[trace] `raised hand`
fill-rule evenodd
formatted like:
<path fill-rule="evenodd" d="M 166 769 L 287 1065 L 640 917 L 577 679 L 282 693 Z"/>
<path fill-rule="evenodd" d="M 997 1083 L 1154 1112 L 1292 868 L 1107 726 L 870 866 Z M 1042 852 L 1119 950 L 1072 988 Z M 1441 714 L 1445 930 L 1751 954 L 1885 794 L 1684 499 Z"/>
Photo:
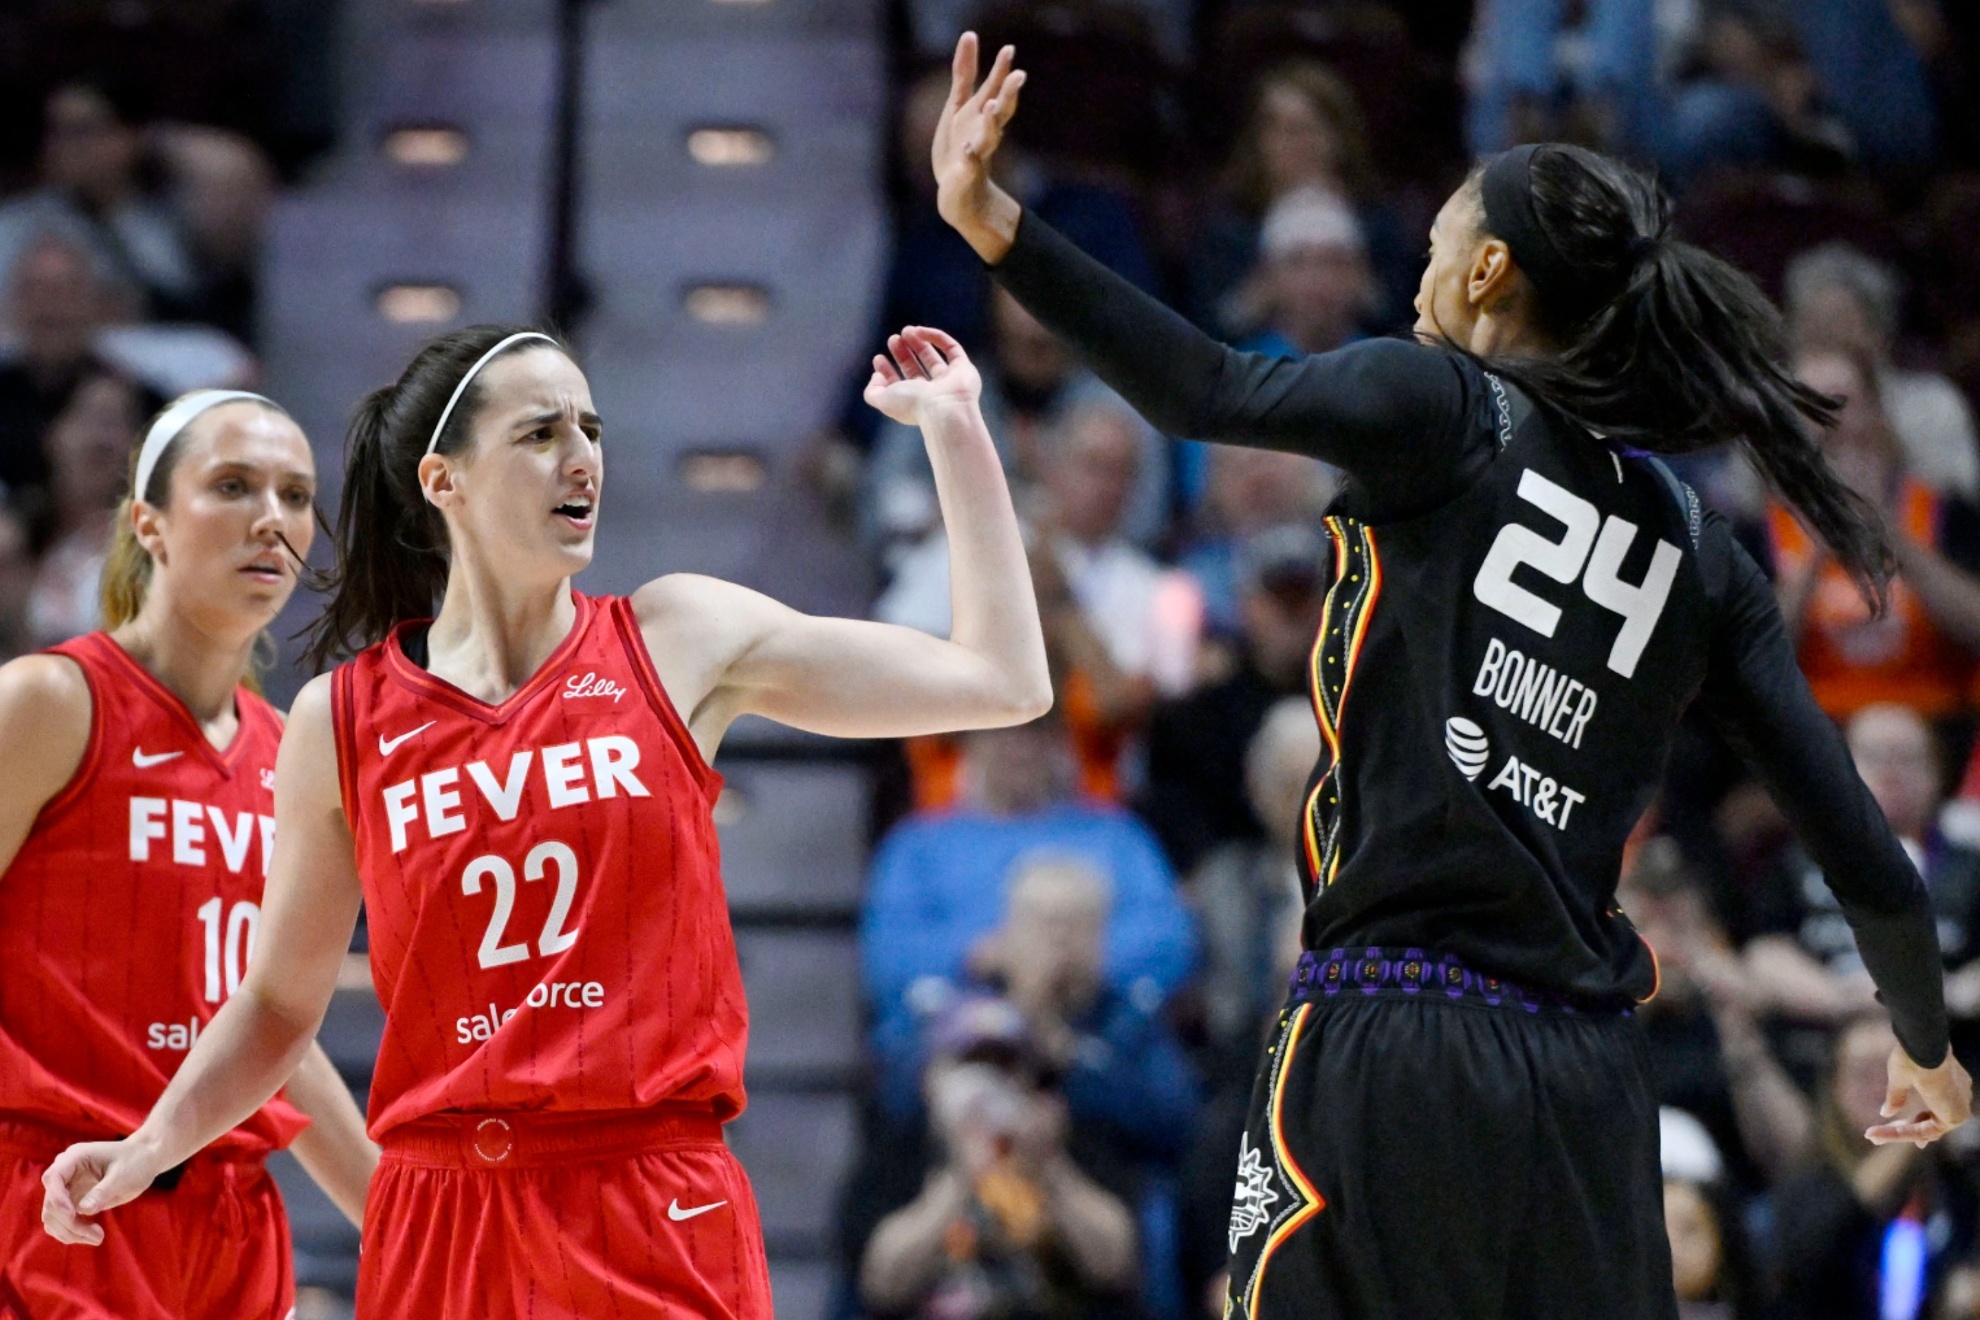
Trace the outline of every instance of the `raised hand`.
<path fill-rule="evenodd" d="M 892 356 L 876 355 L 873 360 L 874 371 L 862 395 L 867 403 L 892 419 L 907 425 L 922 426 L 932 411 L 947 407 L 976 408 L 981 392 L 981 377 L 958 342 L 945 332 L 929 327 L 911 326 L 888 338 L 888 349 Z"/>
<path fill-rule="evenodd" d="M 1972 1080 L 1950 1051 L 1939 1066 L 1929 1069 L 1919 1066 L 1900 1045 L 1893 1049 L 1888 1065 L 1888 1092 L 1882 1114 L 1892 1121 L 1869 1128 L 1864 1135 L 1877 1145 L 1911 1140 L 1921 1149 L 1964 1123 L 1971 1114 Z"/>
<path fill-rule="evenodd" d="M 938 212 L 969 241 L 981 257 L 993 264 L 1001 260 L 1015 238 L 1019 204 L 991 179 L 991 162 L 1015 111 L 1026 74 L 1014 68 L 1015 47 L 1006 46 L 999 52 L 987 77 L 977 85 L 979 42 L 975 33 L 967 32 L 959 40 L 953 57 L 951 90 L 933 138 L 932 163 L 937 183 Z"/>
<path fill-rule="evenodd" d="M 96 1246 L 102 1243 L 105 1231 L 99 1224 L 87 1222 L 89 1217 L 130 1201 L 148 1189 L 161 1169 L 154 1167 L 149 1152 L 140 1142 L 128 1140 L 79 1143 L 64 1150 L 41 1177 L 44 1188 L 43 1229 L 66 1244 Z"/>

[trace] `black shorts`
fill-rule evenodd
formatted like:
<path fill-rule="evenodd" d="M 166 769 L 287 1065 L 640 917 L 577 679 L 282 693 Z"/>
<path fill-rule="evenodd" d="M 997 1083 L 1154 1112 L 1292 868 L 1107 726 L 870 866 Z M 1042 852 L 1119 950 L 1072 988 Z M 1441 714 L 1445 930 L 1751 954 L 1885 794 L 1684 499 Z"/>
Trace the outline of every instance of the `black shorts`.
<path fill-rule="evenodd" d="M 1306 957 L 1261 1069 L 1242 1146 L 1230 1233 L 1232 1257 L 1226 1320 L 1674 1320 L 1677 1314 L 1663 1214 L 1656 1105 L 1637 1032 L 1625 1011 L 1590 1012 L 1486 978 L 1420 951 L 1338 950 Z"/>

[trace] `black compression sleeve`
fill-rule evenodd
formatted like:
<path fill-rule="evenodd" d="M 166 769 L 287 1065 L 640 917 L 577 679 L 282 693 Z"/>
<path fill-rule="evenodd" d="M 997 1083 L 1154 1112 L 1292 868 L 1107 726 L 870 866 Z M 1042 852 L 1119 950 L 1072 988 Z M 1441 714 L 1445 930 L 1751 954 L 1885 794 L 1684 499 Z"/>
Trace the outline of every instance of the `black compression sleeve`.
<path fill-rule="evenodd" d="M 1412 507 L 1440 504 L 1490 451 L 1491 426 L 1473 425 L 1481 402 L 1476 372 L 1451 352 L 1404 340 L 1374 340 L 1295 360 L 1228 349 L 1087 255 L 1028 211 L 1021 220 L 1013 248 L 992 274 L 1024 307 L 1077 351 L 1097 374 L 1158 429 L 1180 438 L 1216 440 L 1301 453 L 1345 468 L 1379 504 Z"/>
<path fill-rule="evenodd" d="M 1941 959 L 1929 894 L 1856 769 L 1842 736 L 1816 703 L 1800 670 L 1768 582 L 1722 522 L 1713 517 L 1704 530 L 1700 561 L 1719 608 L 1710 666 L 1700 701 L 1708 716 L 1759 775 L 1790 820 L 1845 910 L 1860 952 L 1906 1050 L 1920 1065 L 1935 1066 L 1945 1058 L 1948 1040 Z"/>

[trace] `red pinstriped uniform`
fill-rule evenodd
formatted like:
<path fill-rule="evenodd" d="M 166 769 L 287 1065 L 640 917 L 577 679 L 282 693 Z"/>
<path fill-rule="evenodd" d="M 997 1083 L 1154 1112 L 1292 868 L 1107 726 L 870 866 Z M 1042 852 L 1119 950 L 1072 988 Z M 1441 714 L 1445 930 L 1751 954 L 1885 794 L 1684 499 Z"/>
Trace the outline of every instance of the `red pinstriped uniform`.
<path fill-rule="evenodd" d="M 0 1235 L 0 1317 L 282 1317 L 293 1294 L 287 1223 L 262 1158 L 305 1127 L 307 1120 L 278 1098 L 189 1162 L 170 1190 L 156 1189 L 103 1216 L 107 1242 L 96 1249 L 62 1246 L 41 1231 L 39 1174 L 70 1142 L 122 1136 L 138 1126 L 245 969 L 256 926 L 273 830 L 271 786 L 281 723 L 268 704 L 243 688 L 236 695 L 240 729 L 224 753 L 214 749 L 186 707 L 105 633 L 95 633 L 54 648 L 80 667 L 92 694 L 92 719 L 86 750 L 72 781 L 45 806 L 0 882 Z"/>
<path fill-rule="evenodd" d="M 333 698 L 342 789 L 367 903 L 374 980 L 387 1017 L 370 1099 L 370 1128 L 386 1155 L 371 1191 L 359 1294 L 361 1313 L 434 1316 L 769 1316 L 767 1276 L 748 1183 L 722 1144 L 719 1125 L 742 1111 L 746 1010 L 722 885 L 711 805 L 720 787 L 657 680 L 628 601 L 578 597 L 575 626 L 534 677 L 504 702 L 491 706 L 428 674 L 403 648 L 411 624 L 335 672 Z"/>

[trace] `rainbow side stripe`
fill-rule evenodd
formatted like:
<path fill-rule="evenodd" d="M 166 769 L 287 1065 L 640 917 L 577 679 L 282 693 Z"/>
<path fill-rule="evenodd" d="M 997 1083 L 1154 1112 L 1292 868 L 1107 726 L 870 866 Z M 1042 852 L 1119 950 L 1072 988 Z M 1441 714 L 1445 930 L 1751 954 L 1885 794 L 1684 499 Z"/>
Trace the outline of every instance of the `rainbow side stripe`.
<path fill-rule="evenodd" d="M 1309 662 L 1310 696 L 1323 740 L 1323 765 L 1303 812 L 1303 844 L 1307 866 L 1317 888 L 1331 884 L 1340 865 L 1341 778 L 1340 721 L 1367 629 L 1381 592 L 1382 576 L 1374 529 L 1353 519 L 1330 517 L 1324 521 L 1335 551 L 1333 579 L 1325 599 L 1321 625 Z"/>
<path fill-rule="evenodd" d="M 1278 1049 L 1269 1112 L 1270 1131 L 1276 1167 L 1297 1194 L 1299 1203 L 1280 1219 L 1270 1231 L 1243 1292 L 1242 1304 L 1246 1320 L 1256 1320 L 1260 1297 L 1271 1258 L 1283 1242 L 1324 1208 L 1326 1203 L 1298 1165 L 1284 1138 L 1283 1100 L 1296 1047 L 1313 1006 L 1304 1003 L 1296 1009 Z"/>

